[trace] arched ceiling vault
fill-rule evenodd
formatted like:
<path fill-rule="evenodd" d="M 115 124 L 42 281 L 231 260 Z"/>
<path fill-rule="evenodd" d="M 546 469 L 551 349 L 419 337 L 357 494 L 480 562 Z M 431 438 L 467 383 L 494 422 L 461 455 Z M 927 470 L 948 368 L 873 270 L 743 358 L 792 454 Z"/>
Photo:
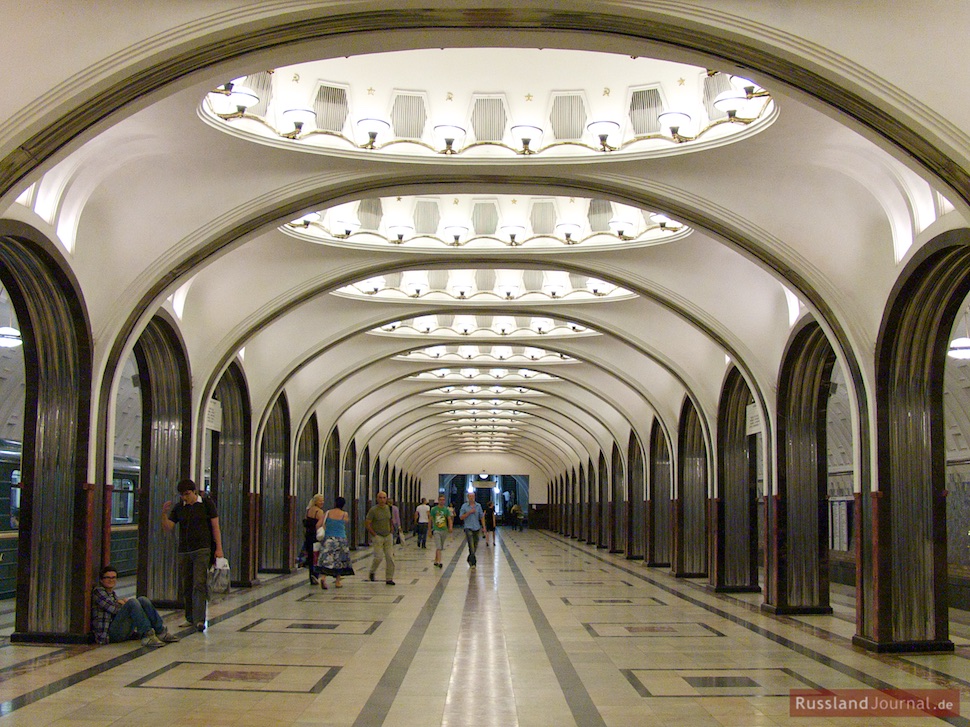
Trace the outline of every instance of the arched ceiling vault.
<path fill-rule="evenodd" d="M 550 406 L 534 403 L 524 409 L 529 413 L 530 421 L 522 422 L 520 428 L 530 428 L 540 422 L 545 423 L 554 435 L 568 444 L 567 452 L 573 450 L 590 452 L 601 448 L 604 437 L 593 433 L 587 422 L 596 422 L 596 413 L 576 406 L 578 417 L 570 418 Z M 414 426 L 418 422 L 438 425 L 437 430 L 447 430 L 453 426 L 449 421 L 441 421 L 442 409 L 433 407 L 434 401 L 416 403 L 413 397 L 400 402 L 402 406 L 389 409 L 386 415 L 377 421 L 371 420 L 372 426 L 367 437 L 361 440 L 368 444 L 375 442 L 377 451 L 384 452 L 406 428 Z M 513 417 L 508 424 L 519 424 Z M 539 409 L 548 410 L 548 413 L 537 411 Z M 563 400 L 568 406 L 569 400 Z M 482 408 L 489 408 L 487 404 Z"/>
<path fill-rule="evenodd" d="M 902 98 L 890 114 L 878 97 L 896 89 L 875 76 L 863 92 L 852 64 L 828 65 L 823 51 L 786 33 L 706 8 L 604 4 L 594 13 L 572 5 L 458 9 L 435 2 L 420 10 L 347 4 L 292 10 L 287 4 L 185 20 L 169 37 L 148 39 L 103 62 L 101 69 L 48 92 L 45 116 L 13 124 L 0 140 L 0 193 L 8 200 L 49 171 L 35 190 L 33 210 L 56 229 L 75 229 L 72 264 L 84 290 L 96 337 L 96 370 L 108 372 L 95 403 L 102 438 L 111 433 L 110 392 L 135 338 L 162 305 L 179 320 L 192 365 L 198 412 L 227 364 L 238 357 L 246 372 L 258 417 L 285 391 L 297 422 L 316 412 L 324 431 L 339 424 L 346 447 L 351 440 L 392 466 L 423 466 L 446 452 L 439 444 L 444 428 L 415 401 L 421 394 L 405 377 L 431 369 L 392 356 L 423 343 L 388 341 L 367 334 L 372 328 L 409 316 L 446 314 L 543 316 L 577 321 L 602 337 L 561 341 L 544 347 L 574 357 L 576 364 L 534 366 L 564 381 L 535 385 L 557 403 L 523 435 L 522 453 L 550 476 L 609 449 L 609 437 L 624 446 L 631 430 L 646 442 L 652 415 L 672 431 L 684 396 L 691 397 L 710 427 L 725 369 L 736 364 L 765 412 L 771 412 L 777 366 L 793 318 L 786 290 L 815 315 L 831 339 L 863 410 L 872 373 L 853 353 L 870 350 L 905 228 L 920 232 L 915 208 L 906 215 L 881 203 L 888 196 L 906 197 L 904 164 L 952 195 L 959 211 L 970 198 L 970 177 L 942 133 L 934 133 L 916 105 Z M 230 77 L 304 60 L 399 48 L 456 47 L 576 47 L 622 54 L 650 54 L 728 72 L 742 70 L 770 89 L 781 110 L 769 127 L 737 144 L 666 157 L 526 158 L 505 164 L 438 157 L 393 162 L 360 148 L 314 156 L 257 146 L 223 134 L 198 120 L 200 98 Z M 694 228 L 690 236 L 666 246 L 521 254 L 515 250 L 406 253 L 369 251 L 289 239 L 276 228 L 304 213 L 343 202 L 389 195 L 496 194 L 573 195 L 663 212 Z M 329 295 L 350 282 L 406 270 L 443 268 L 549 270 L 593 276 L 632 291 L 636 300 L 566 305 L 362 302 Z M 869 272 L 867 291 L 847 289 L 845 268 Z M 832 159 L 867 159 L 848 173 Z M 95 445 L 102 475 L 109 448 Z M 865 442 L 868 423 L 863 416 L 859 440 Z M 571 427 L 570 416 L 589 418 Z"/>

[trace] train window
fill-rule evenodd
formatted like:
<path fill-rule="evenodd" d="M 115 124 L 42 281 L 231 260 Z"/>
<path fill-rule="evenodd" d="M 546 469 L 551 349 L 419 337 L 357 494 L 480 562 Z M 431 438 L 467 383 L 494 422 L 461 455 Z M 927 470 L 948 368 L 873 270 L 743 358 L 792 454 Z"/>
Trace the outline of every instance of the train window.
<path fill-rule="evenodd" d="M 833 550 L 846 551 L 850 550 L 852 531 L 853 497 L 836 497 L 829 499 L 829 548 Z"/>
<path fill-rule="evenodd" d="M 135 520 L 135 487 L 132 479 L 123 477 L 113 479 L 112 508 L 111 524 L 132 524 Z"/>
<path fill-rule="evenodd" d="M 19 518 L 21 499 L 21 489 L 19 486 L 19 470 L 15 471 L 17 484 L 13 484 L 10 489 L 10 529 L 19 529 Z"/>

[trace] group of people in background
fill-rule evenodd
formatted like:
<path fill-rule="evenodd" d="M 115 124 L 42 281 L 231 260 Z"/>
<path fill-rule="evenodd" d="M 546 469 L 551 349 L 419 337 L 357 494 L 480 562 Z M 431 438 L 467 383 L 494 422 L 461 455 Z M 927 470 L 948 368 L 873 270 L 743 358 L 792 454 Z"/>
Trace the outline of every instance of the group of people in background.
<path fill-rule="evenodd" d="M 191 627 L 200 632 L 205 630 L 207 621 L 208 583 L 209 568 L 217 558 L 224 558 L 217 506 L 208 496 L 198 491 L 194 480 L 184 479 L 177 486 L 179 501 L 174 505 L 168 500 L 161 507 L 161 523 L 164 532 L 178 531 L 176 563 L 180 597 L 184 608 L 185 620 L 181 627 Z M 153 648 L 180 640 L 177 636 L 169 632 L 152 601 L 144 596 L 123 598 L 116 593 L 118 570 L 106 563 L 99 571 L 99 583 L 92 592 L 92 631 L 96 643 L 103 644 L 140 638 L 142 646 Z"/>
<path fill-rule="evenodd" d="M 192 627 L 201 632 L 206 628 L 206 612 L 208 597 L 208 569 L 215 559 L 224 557 L 216 504 L 197 488 L 192 480 L 186 479 L 178 484 L 179 501 L 173 507 L 170 501 L 162 504 L 162 528 L 170 533 L 178 527 L 177 563 L 179 588 L 185 614 L 184 627 Z M 116 593 L 117 570 L 107 563 L 100 571 L 99 584 L 92 593 L 92 627 L 97 644 L 140 638 L 143 646 L 154 647 L 177 641 L 178 637 L 168 631 L 152 602 L 147 597 L 121 598 Z M 316 494 L 308 504 L 304 519 L 304 553 L 310 584 L 328 590 L 327 577 L 333 577 L 335 588 L 342 588 L 342 578 L 354 575 L 348 538 L 350 515 L 345 509 L 345 498 L 338 496 L 329 510 L 324 510 L 324 495 Z M 476 501 L 475 492 L 469 492 L 457 515 L 442 493 L 434 507 L 424 498 L 416 508 L 413 517 L 418 548 L 426 549 L 429 532 L 435 545 L 434 567 L 443 568 L 442 555 L 449 534 L 453 532 L 456 517 L 460 521 L 468 547 L 467 563 L 473 570 L 477 565 L 476 553 L 480 537 L 484 535 L 486 547 L 493 547 L 497 520 L 494 503 L 488 502 L 484 509 Z M 402 542 L 402 522 L 398 506 L 382 491 L 377 494 L 376 504 L 368 510 L 364 522 L 374 552 L 368 579 L 375 582 L 377 569 L 385 562 L 385 584 L 394 586 L 395 563 L 392 545 Z M 511 510 L 518 530 L 522 528 L 524 517 L 517 503 Z"/>
<path fill-rule="evenodd" d="M 323 511 L 324 499 L 323 495 L 317 494 L 309 502 L 304 520 L 304 548 L 310 584 L 319 586 L 324 590 L 328 590 L 327 577 L 334 577 L 334 587 L 339 588 L 343 586 L 342 578 L 355 575 L 351 562 L 348 534 L 350 515 L 344 508 L 346 504 L 345 498 L 339 496 L 335 498 L 334 507 L 328 510 Z"/>

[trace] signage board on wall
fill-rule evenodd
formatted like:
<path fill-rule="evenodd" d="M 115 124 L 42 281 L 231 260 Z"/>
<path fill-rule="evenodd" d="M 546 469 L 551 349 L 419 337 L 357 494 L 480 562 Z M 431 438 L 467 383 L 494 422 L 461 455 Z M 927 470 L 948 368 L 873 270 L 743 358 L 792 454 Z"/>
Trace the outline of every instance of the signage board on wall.
<path fill-rule="evenodd" d="M 220 401 L 210 398 L 206 411 L 205 428 L 207 429 L 221 432 L 222 424 L 222 407 Z"/>

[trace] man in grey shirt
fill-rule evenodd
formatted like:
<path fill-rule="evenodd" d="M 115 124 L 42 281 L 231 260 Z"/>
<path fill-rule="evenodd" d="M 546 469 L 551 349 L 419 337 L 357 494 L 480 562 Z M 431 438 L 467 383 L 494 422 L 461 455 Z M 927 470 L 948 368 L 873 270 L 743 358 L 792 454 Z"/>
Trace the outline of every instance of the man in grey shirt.
<path fill-rule="evenodd" d="M 395 568 L 395 563 L 393 555 L 392 512 L 388 502 L 388 494 L 381 490 L 377 495 L 377 504 L 370 508 L 365 517 L 365 527 L 370 535 L 373 552 L 373 560 L 370 567 L 369 576 L 370 581 L 376 581 L 375 574 L 381 562 L 386 558 L 385 575 L 385 581 L 387 585 L 396 585 L 393 579 Z"/>
<path fill-rule="evenodd" d="M 476 568 L 477 564 L 476 552 L 480 534 L 485 526 L 483 509 L 476 501 L 475 492 L 469 492 L 467 496 L 467 502 L 460 507 L 459 518 L 462 522 L 469 551 L 467 559 L 470 568 Z"/>

